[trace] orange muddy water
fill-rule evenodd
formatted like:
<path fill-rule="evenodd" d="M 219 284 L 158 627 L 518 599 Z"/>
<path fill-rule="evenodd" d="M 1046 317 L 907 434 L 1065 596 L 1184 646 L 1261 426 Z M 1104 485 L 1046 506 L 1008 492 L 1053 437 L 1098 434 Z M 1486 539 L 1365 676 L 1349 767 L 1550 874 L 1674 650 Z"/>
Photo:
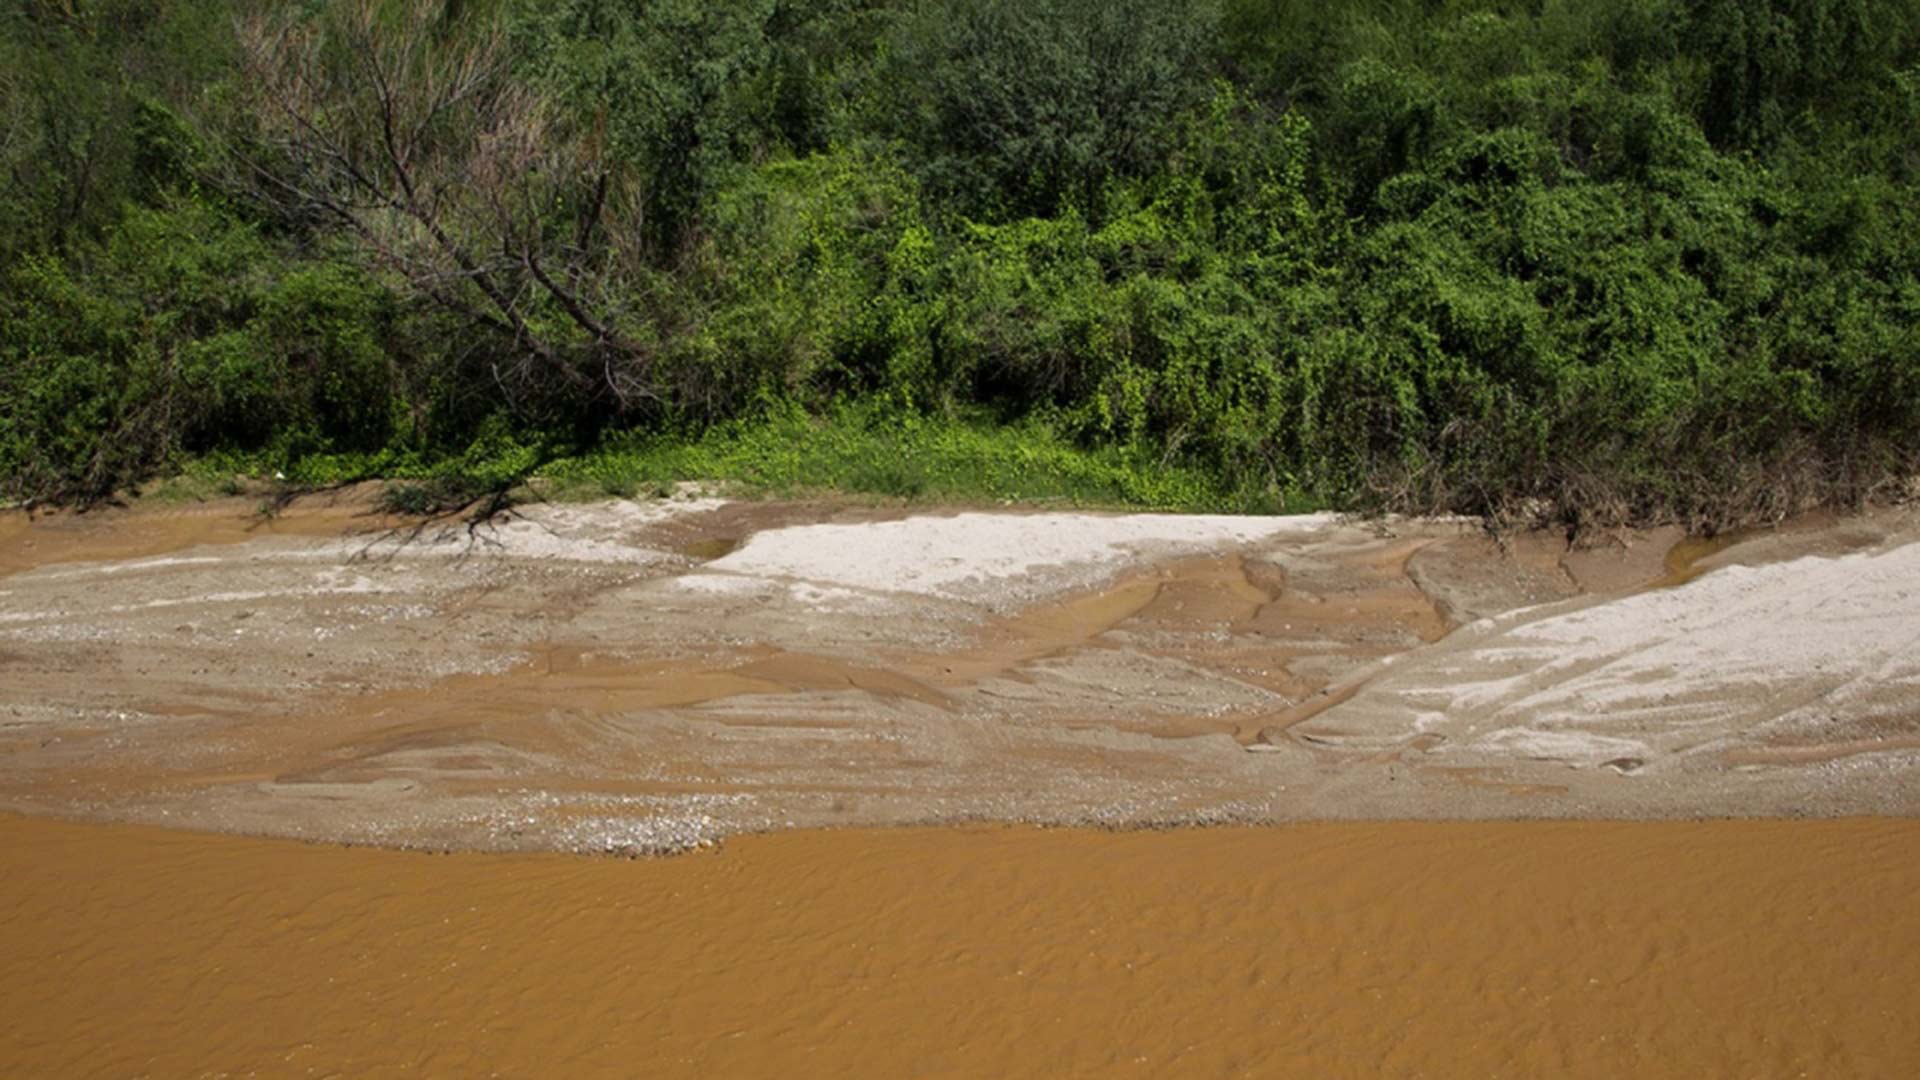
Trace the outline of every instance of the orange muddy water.
<path fill-rule="evenodd" d="M 40 566 L 77 562 L 140 559 L 179 551 L 198 545 L 228 545 L 277 536 L 322 537 L 369 533 L 395 525 L 399 520 L 377 510 L 365 485 L 305 500 L 294 514 L 268 513 L 265 504 L 236 498 L 169 508 L 141 504 L 134 507 L 111 507 L 85 512 L 54 510 L 31 516 L 20 512 L 0 512 L 0 576 Z"/>
<path fill-rule="evenodd" d="M 800 832 L 735 839 L 719 851 L 648 862 L 533 855 L 430 855 L 0 816 L 0 1076 L 1438 1076 L 1905 1077 L 1919 1074 L 1920 822 L 1880 819 L 1751 822 L 1330 824 L 1123 834 L 1007 828 Z"/>

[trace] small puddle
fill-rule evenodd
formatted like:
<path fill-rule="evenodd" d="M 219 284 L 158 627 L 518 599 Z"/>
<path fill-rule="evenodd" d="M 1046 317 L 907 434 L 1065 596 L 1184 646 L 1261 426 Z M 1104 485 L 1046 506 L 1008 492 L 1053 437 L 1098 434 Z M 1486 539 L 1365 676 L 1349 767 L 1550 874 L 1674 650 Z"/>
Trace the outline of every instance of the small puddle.
<path fill-rule="evenodd" d="M 272 536 L 319 538 L 372 534 L 392 526 L 394 520 L 368 505 L 347 500 L 335 505 L 303 506 L 296 512 L 271 515 L 261 513 L 257 503 L 241 499 L 230 499 L 176 510 L 108 509 L 87 512 L 55 511 L 35 515 L 16 510 L 0 511 L 0 577 L 53 564 L 114 561 L 156 557 L 203 545 L 230 545 Z"/>
<path fill-rule="evenodd" d="M 1664 558 L 1664 573 L 1660 578 L 1648 585 L 1649 590 L 1678 587 L 1694 580 L 1711 568 L 1702 565 L 1707 560 L 1731 547 L 1752 534 L 1752 530 L 1730 530 L 1709 536 L 1693 535 L 1679 540 L 1667 552 Z"/>
<path fill-rule="evenodd" d="M 722 558 L 738 549 L 743 540 L 740 536 L 706 538 L 681 546 L 680 553 L 690 558 L 702 561 L 712 561 Z"/>

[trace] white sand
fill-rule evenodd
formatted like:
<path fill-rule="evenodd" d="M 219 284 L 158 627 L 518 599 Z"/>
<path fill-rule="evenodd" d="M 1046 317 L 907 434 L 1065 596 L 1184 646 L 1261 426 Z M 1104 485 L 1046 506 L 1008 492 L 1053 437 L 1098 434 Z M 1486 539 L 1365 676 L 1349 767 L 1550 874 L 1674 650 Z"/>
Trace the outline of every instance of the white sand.
<path fill-rule="evenodd" d="M 879 523 L 799 526 L 757 533 L 737 550 L 707 566 L 710 571 L 801 580 L 859 590 L 906 593 L 972 601 L 1024 601 L 1053 592 L 1093 584 L 1147 556 L 1168 556 L 1247 544 L 1283 534 L 1306 533 L 1334 525 L 1333 515 L 1267 517 L 1065 513 L 1025 514 L 966 513 L 950 516 L 924 516 Z"/>
<path fill-rule="evenodd" d="M 409 556 L 437 556 L 487 554 L 516 558 L 549 559 L 574 562 L 652 564 L 671 554 L 646 545 L 638 538 L 649 528 L 675 518 L 711 511 L 725 505 L 720 499 L 696 498 L 640 502 L 621 500 L 587 504 L 542 504 L 519 508 L 511 514 L 470 532 L 464 523 L 433 527 L 412 538 L 403 534 L 375 546 L 369 554 L 393 553 Z"/>
<path fill-rule="evenodd" d="M 1920 707 L 1920 543 L 1834 558 L 1809 557 L 1760 567 L 1728 566 L 1682 586 L 1590 605 L 1551 605 L 1476 623 L 1429 650 L 1404 658 L 1347 703 L 1325 712 L 1299 730 L 1327 741 L 1387 746 L 1420 732 L 1445 736 L 1442 752 L 1542 758 L 1589 766 L 1626 756 L 1646 760 L 1752 744 L 1759 734 L 1786 735 L 1858 723 Z"/>

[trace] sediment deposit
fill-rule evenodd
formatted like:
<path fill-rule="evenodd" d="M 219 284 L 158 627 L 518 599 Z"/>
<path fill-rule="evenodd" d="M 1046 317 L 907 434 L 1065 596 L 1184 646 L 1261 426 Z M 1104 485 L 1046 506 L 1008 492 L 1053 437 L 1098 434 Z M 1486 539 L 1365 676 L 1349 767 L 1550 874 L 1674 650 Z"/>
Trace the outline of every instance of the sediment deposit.
<path fill-rule="evenodd" d="M 390 520 L 352 491 L 260 518 L 245 503 L 6 520 L 0 602 L 0 804 L 22 811 L 410 846 L 665 851 L 768 828 L 994 820 L 1118 825 L 1337 818 L 1635 817 L 1913 812 L 1919 805 L 1920 552 L 1911 515 L 1890 512 L 1700 546 L 1668 530 L 1573 547 L 1545 534 L 1494 540 L 1471 522 L 958 511 L 702 498 L 523 507 L 491 522 Z"/>

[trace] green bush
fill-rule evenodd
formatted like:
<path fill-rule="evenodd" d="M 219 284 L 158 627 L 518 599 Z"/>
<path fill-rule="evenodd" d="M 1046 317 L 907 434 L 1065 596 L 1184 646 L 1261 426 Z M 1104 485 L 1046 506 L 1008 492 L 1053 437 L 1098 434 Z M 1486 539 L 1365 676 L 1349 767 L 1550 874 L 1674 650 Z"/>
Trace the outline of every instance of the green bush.
<path fill-rule="evenodd" d="M 282 460 L 322 449 L 372 449 L 395 436 L 391 356 L 382 337 L 384 292 L 349 266 L 289 263 L 255 232 L 210 208 L 188 201 L 159 209 L 130 207 L 104 243 L 84 245 L 70 259 L 29 258 L 12 269 L 0 296 L 0 405 L 7 416 L 0 467 L 12 494 L 103 496 L 185 456 L 233 446 L 270 449 Z"/>
<path fill-rule="evenodd" d="M 1141 176 L 1158 167 L 1173 120 L 1205 95 L 1204 55 L 1215 34 L 1216 13 L 1209 3 L 1171 3 L 1166 0 L 953 0 L 917 6 L 887 39 L 881 90 L 888 98 L 886 131 L 913 147 L 915 168 L 927 186 L 969 216 L 999 219 L 1093 205 L 1108 178 Z"/>
<path fill-rule="evenodd" d="M 0 480 L 5 497 L 97 498 L 197 459 L 321 484 L 374 475 L 409 481 L 396 500 L 502 490 L 535 470 L 623 494 L 704 475 L 777 490 L 824 484 L 907 497 L 1053 497 L 1186 508 L 1300 505 L 1556 515 L 1571 525 L 1664 519 L 1712 527 L 1870 495 L 1920 469 L 1920 1 L 1907 0 L 1626 0 L 1617 4 L 1094 0 L 760 0 L 739 4 L 486 0 L 435 7 L 407 52 L 406 78 L 451 77 L 434 62 L 496 54 L 461 46 L 504 33 L 499 95 L 459 135 L 407 144 L 472 166 L 432 191 L 454 216 L 417 213 L 404 193 L 345 211 L 262 192 L 327 167 L 325 146 L 293 152 L 247 104 L 231 7 L 101 0 L 0 10 L 0 245 Z M 562 296 L 603 314 L 610 331 L 576 317 Z M 567 281 L 540 286 L 536 254 Z M 462 230 L 442 245 L 430 221 Z"/>

